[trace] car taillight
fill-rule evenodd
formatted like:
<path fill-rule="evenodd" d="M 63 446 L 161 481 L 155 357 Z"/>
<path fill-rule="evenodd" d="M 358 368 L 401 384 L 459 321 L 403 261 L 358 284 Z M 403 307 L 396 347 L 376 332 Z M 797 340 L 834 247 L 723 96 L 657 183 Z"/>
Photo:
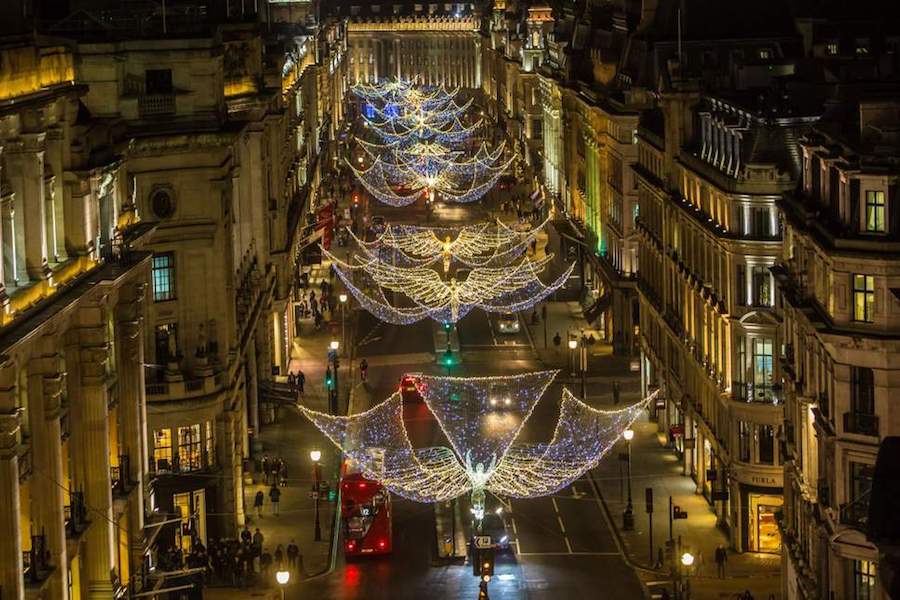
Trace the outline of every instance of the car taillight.
<path fill-rule="evenodd" d="M 346 547 L 348 551 L 352 551 L 355 550 L 356 544 L 355 540 L 350 540 L 346 543 Z"/>
<path fill-rule="evenodd" d="M 358 485 L 359 489 L 365 489 L 366 487 L 366 483 L 362 482 L 361 481 Z"/>
<path fill-rule="evenodd" d="M 378 541 L 378 545 L 379 549 L 384 549 L 386 546 L 386 541 L 382 539 Z"/>

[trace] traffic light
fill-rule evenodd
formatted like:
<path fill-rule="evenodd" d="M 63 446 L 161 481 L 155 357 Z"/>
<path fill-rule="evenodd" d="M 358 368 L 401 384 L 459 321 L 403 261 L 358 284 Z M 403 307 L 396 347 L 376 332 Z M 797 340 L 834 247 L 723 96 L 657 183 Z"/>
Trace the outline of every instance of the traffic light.
<path fill-rule="evenodd" d="M 449 333 L 451 331 L 452 327 L 452 323 L 448 322 L 449 321 L 444 321 L 442 324 L 445 331 Z"/>
<path fill-rule="evenodd" d="M 478 563 L 479 567 L 479 575 L 483 577 L 486 576 L 494 576 L 494 565 L 495 561 L 494 550 L 493 548 L 484 548 L 479 553 L 479 559 Z"/>
<path fill-rule="evenodd" d="M 326 372 L 325 378 L 325 382 L 327 390 L 328 389 L 333 389 L 334 385 L 334 379 L 330 369 Z"/>

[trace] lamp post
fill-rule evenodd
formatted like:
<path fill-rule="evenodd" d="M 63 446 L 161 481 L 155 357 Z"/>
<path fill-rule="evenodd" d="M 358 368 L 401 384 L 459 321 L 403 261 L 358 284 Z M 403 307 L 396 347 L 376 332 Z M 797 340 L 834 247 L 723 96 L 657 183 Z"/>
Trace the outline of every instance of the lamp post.
<path fill-rule="evenodd" d="M 587 338 L 582 330 L 581 337 L 581 346 L 579 355 L 580 359 L 580 363 L 579 365 L 581 377 L 581 397 L 583 401 L 586 401 L 586 382 L 587 360 Z"/>
<path fill-rule="evenodd" d="M 681 568 L 679 568 L 679 589 L 677 598 L 680 600 L 689 600 L 690 596 L 689 573 L 690 568 L 694 562 L 695 558 L 691 552 L 684 552 L 680 557 Z"/>
<path fill-rule="evenodd" d="M 338 351 L 340 347 L 340 342 L 336 340 L 332 340 L 329 346 L 333 364 L 333 371 L 334 383 L 332 393 L 333 400 L 330 399 L 329 405 L 333 405 L 332 414 L 337 414 L 338 410 L 339 388 L 339 366 Z"/>
<path fill-rule="evenodd" d="M 634 432 L 630 427 L 623 432 L 623 436 L 626 441 L 627 463 L 627 504 L 623 514 L 623 529 L 627 531 L 633 530 L 634 524 L 632 497 L 631 447 L 631 441 L 634 436 Z"/>
<path fill-rule="evenodd" d="M 339 298 L 341 309 L 341 342 L 344 347 L 344 352 L 346 352 L 347 343 L 346 338 L 345 313 L 348 297 L 346 293 L 341 293 L 338 298 Z"/>
<path fill-rule="evenodd" d="M 290 572 L 286 570 L 280 570 L 275 573 L 276 582 L 277 582 L 279 586 L 281 599 L 284 600 L 285 594 L 284 587 L 289 583 L 290 579 Z"/>
<path fill-rule="evenodd" d="M 577 340 L 573 339 L 569 339 L 568 344 L 570 351 L 570 358 L 571 374 L 573 377 L 576 375 L 575 370 L 575 361 L 574 357 L 576 348 L 577 348 L 578 344 Z"/>
<path fill-rule="evenodd" d="M 315 516 L 314 541 L 321 541 L 320 513 L 319 508 L 319 500 L 320 478 L 319 465 L 321 458 L 321 450 L 315 449 L 310 451 L 310 458 L 313 464 L 314 486 Z"/>

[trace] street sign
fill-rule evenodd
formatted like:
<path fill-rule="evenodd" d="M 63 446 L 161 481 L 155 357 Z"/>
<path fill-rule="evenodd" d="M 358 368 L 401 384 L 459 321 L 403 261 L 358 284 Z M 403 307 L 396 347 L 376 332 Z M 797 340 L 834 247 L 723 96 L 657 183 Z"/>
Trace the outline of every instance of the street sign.
<path fill-rule="evenodd" d="M 474 542 L 475 548 L 480 549 L 484 549 L 492 547 L 492 540 L 491 536 L 487 535 L 474 536 Z"/>

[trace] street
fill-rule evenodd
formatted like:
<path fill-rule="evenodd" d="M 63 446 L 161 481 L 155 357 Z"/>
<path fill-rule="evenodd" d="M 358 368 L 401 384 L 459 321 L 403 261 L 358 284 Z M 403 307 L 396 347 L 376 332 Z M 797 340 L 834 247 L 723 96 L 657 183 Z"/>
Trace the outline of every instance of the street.
<path fill-rule="evenodd" d="M 642 597 L 639 579 L 624 560 L 592 481 L 586 476 L 551 497 L 515 500 L 489 498 L 489 506 L 503 505 L 509 529 L 511 552 L 498 557 L 496 571 L 488 590 L 493 599 L 593 597 L 630 599 Z M 393 551 L 389 556 L 345 560 L 339 543 L 335 570 L 306 581 L 289 591 L 288 596 L 343 599 L 412 598 L 477 598 L 478 581 L 468 564 L 447 564 L 438 560 L 434 506 L 393 497 Z M 365 411 L 397 391 L 400 377 L 409 371 L 444 375 L 449 371 L 434 361 L 435 352 L 442 353 L 444 348 L 434 348 L 432 333 L 435 324 L 427 320 L 403 327 L 382 323 L 364 311 L 358 311 L 354 340 L 356 350 L 353 369 L 364 357 L 369 365 L 367 382 L 355 394 L 353 412 Z M 461 362 L 448 369 L 452 376 L 476 376 L 521 373 L 546 369 L 536 358 L 522 320 L 518 333 L 500 333 L 497 315 L 475 310 L 457 323 Z M 549 441 L 557 421 L 562 384 L 552 383 L 519 436 L 522 441 Z M 404 421 L 414 447 L 450 445 L 423 402 L 404 406 Z M 461 224 L 485 218 L 484 208 L 478 205 L 437 208 L 431 222 Z M 370 215 L 382 215 L 390 222 L 420 222 L 421 211 L 378 206 L 369 204 Z M 609 384 L 591 383 L 589 393 L 598 402 L 611 402 Z M 457 510 L 468 516 L 467 499 L 458 499 Z M 354 385 L 360 380 L 357 369 L 353 374 Z M 519 315 L 520 321 L 531 313 Z"/>

